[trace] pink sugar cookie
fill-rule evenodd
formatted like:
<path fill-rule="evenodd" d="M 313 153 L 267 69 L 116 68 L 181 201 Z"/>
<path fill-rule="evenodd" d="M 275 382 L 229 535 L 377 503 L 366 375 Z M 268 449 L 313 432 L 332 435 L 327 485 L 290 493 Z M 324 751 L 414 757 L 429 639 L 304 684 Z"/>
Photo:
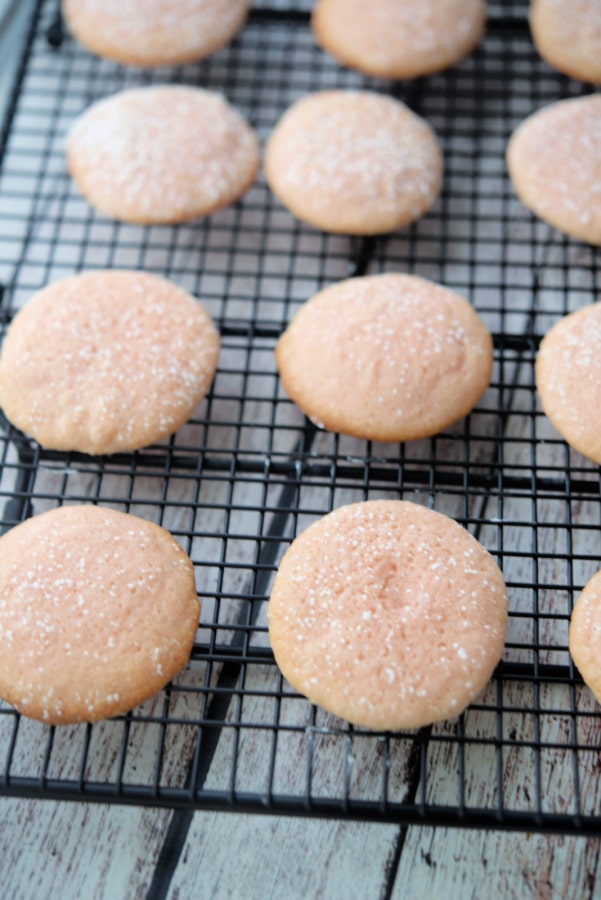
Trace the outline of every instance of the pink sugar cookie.
<path fill-rule="evenodd" d="M 313 10 L 312 23 L 313 33 L 318 44 L 347 66 L 377 77 L 405 79 L 433 73 L 453 66 L 473 51 L 483 34 L 486 20 L 486 5 L 484 0 L 368 0 L 318 0 Z"/>
<path fill-rule="evenodd" d="M 62 11 L 67 26 L 78 41 L 93 53 L 127 65 L 146 67 L 180 64 L 208 57 L 230 42 L 245 22 L 249 7 L 249 0 L 62 0 Z"/>
<path fill-rule="evenodd" d="M 309 94 L 290 107 L 273 130 L 265 148 L 265 172 L 269 186 L 282 203 L 298 218 L 324 231 L 364 235 L 390 232 L 419 219 L 434 205 L 442 186 L 443 158 L 436 136 L 428 124 L 397 99 L 368 91 L 331 90 Z"/>
<path fill-rule="evenodd" d="M 89 272 L 60 280 L 37 293 L 15 317 L 0 352 L 0 405 L 9 421 L 49 449 L 72 450 L 95 455 L 140 449 L 176 431 L 191 415 L 209 389 L 215 375 L 220 347 L 220 337 L 202 304 L 178 286 L 161 277 L 142 272 L 109 270 Z"/>
<path fill-rule="evenodd" d="M 527 118 L 514 133 L 507 147 L 507 166 L 518 197 L 536 215 L 566 234 L 595 245 L 601 245 L 601 95 L 595 94 L 557 102 L 539 110 Z"/>
<path fill-rule="evenodd" d="M 551 66 L 568 75 L 581 80 L 601 84 L 601 0 L 532 0 L 529 14 L 530 26 L 533 40 L 540 54 Z"/>
<path fill-rule="evenodd" d="M 493 345 L 490 333 L 469 302 L 446 287 L 403 272 L 346 279 L 319 292 L 301 308 L 276 345 L 276 358 L 282 383 L 289 397 L 318 425 L 332 431 L 380 441 L 407 441 L 435 435 L 469 413 L 489 386 L 493 361 Z"/>
<path fill-rule="evenodd" d="M 601 302 L 582 308 L 558 321 L 541 342 L 535 365 L 537 387 L 545 414 L 567 442 L 577 450 L 601 465 Z"/>
<path fill-rule="evenodd" d="M 312 701 L 353 724 L 376 730 L 414 729 L 459 714 L 484 689 L 500 659 L 504 647 L 507 619 L 507 594 L 502 575 L 493 558 L 470 533 L 448 517 L 410 502 L 377 500 L 343 506 L 314 523 L 293 541 L 280 563 L 268 607 L 269 634 L 276 661 L 289 684 Z"/>
<path fill-rule="evenodd" d="M 601 572 L 597 572 L 586 584 L 575 605 L 571 617 L 569 633 L 569 649 L 572 657 L 585 683 L 599 702 L 601 701 Z"/>
<path fill-rule="evenodd" d="M 100 213 L 115 219 L 138 224 L 176 224 L 207 215 L 238 200 L 254 182 L 260 163 L 259 144 L 254 131 L 222 95 L 211 91 L 179 85 L 164 85 L 128 89 L 96 102 L 76 119 L 69 132 L 66 149 L 68 170 L 80 192 Z"/>
<path fill-rule="evenodd" d="M 199 620 L 200 609 L 191 560 L 166 530 L 135 516 L 90 505 L 60 507 L 25 521 L 0 537 L 0 696 L 27 716 L 51 724 L 91 722 L 121 714 L 148 699 L 168 683 L 188 663 Z"/>

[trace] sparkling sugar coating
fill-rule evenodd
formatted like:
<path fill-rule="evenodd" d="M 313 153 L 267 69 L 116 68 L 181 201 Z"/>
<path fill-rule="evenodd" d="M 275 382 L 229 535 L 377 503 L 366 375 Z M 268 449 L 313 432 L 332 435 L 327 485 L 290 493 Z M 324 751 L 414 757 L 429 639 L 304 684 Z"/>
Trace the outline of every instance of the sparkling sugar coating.
<path fill-rule="evenodd" d="M 585 307 L 563 318 L 550 330 L 541 343 L 536 361 L 536 381 L 544 412 L 558 431 L 571 446 L 601 465 L 601 302 Z"/>
<path fill-rule="evenodd" d="M 574 607 L 571 619 L 569 633 L 569 649 L 574 661 L 580 672 L 584 681 L 593 693 L 597 700 L 601 701 L 601 572 L 597 572 L 586 584 Z"/>
<path fill-rule="evenodd" d="M 212 54 L 229 42 L 244 24 L 249 8 L 249 0 L 150 0 L 62 0 L 62 10 L 66 24 L 74 35 L 86 48 L 99 55 L 126 64 L 144 67 L 183 63 L 203 58 Z"/>
<path fill-rule="evenodd" d="M 219 336 L 205 308 L 187 292 L 159 276 L 129 271 L 97 271 L 66 278 L 38 292 L 14 318 L 0 354 L 0 405 L 11 422 L 47 448 L 102 454 L 138 449 L 174 432 L 186 421 L 207 392 L 215 374 L 220 346 Z"/>
<path fill-rule="evenodd" d="M 601 0 L 532 0 L 529 15 L 531 31 L 534 42 L 541 56 L 551 65 L 572 77 L 601 85 Z"/>
<path fill-rule="evenodd" d="M 168 532 L 158 526 L 131 515 L 99 507 L 83 505 L 58 508 L 35 517 L 7 532 L 0 541 L 0 696 L 28 716 L 53 724 L 93 721 L 125 712 L 152 696 L 180 671 L 189 658 L 200 615 L 192 562 Z"/>
<path fill-rule="evenodd" d="M 500 570 L 483 546 L 452 519 L 405 501 L 370 501 L 341 507 L 313 524 L 292 543 L 278 569 L 268 609 L 269 633 L 276 660 L 287 680 L 311 701 L 354 724 L 373 729 L 395 730 L 420 727 L 458 714 L 483 690 L 502 654 L 507 624 L 507 593 Z"/>
<path fill-rule="evenodd" d="M 486 5 L 484 0 L 357 0 L 318 0 L 312 13 L 312 27 L 317 43 L 345 64 L 375 76 L 391 78 L 411 78 L 439 71 L 455 64 L 472 51 L 483 34 L 486 17 Z"/>
<path fill-rule="evenodd" d="M 567 234 L 596 245 L 601 245 L 601 95 L 595 94 L 557 102 L 535 112 L 520 125 L 510 140 L 507 151 L 507 165 L 516 191 L 522 202 L 541 218 Z"/>
<path fill-rule="evenodd" d="M 332 285 L 317 294 L 301 308 L 276 346 L 276 358 L 283 385 L 287 393 L 313 421 L 330 430 L 369 439 L 385 441 L 405 441 L 436 434 L 471 411 L 489 385 L 493 360 L 493 343 L 488 330 L 467 301 L 445 287 L 413 275 L 392 273 L 351 279 Z"/>
<path fill-rule="evenodd" d="M 269 138 L 265 152 L 265 172 L 270 187 L 283 204 L 299 218 L 323 230 L 343 233 L 372 234 L 389 232 L 418 219 L 434 204 L 441 188 L 443 167 L 442 155 L 436 136 L 429 125 L 400 102 L 393 98 L 367 91 L 332 90 L 310 94 L 295 103 L 283 116 Z"/>
<path fill-rule="evenodd" d="M 255 180 L 259 165 L 259 143 L 254 131 L 224 97 L 214 92 L 180 85 L 170 85 L 128 89 L 92 104 L 73 124 L 67 139 L 67 160 L 69 171 L 80 191 L 99 212 L 119 220 L 145 224 L 168 224 L 182 222 L 206 215 L 239 199 Z"/>

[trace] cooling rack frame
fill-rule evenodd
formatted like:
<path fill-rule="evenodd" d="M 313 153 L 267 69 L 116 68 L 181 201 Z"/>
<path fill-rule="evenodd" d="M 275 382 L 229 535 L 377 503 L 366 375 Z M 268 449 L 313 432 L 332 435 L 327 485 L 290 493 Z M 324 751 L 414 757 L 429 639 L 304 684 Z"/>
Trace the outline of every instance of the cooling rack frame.
<path fill-rule="evenodd" d="M 0 441 L 0 525 L 5 529 L 42 510 L 63 503 L 95 502 L 149 517 L 169 528 L 195 561 L 203 614 L 190 665 L 165 691 L 127 716 L 95 725 L 54 728 L 27 721 L 5 704 L 0 706 L 0 795 L 169 807 L 186 811 L 203 809 L 464 827 L 598 834 L 599 714 L 567 653 L 567 627 L 574 598 L 601 559 L 601 494 L 598 467 L 567 448 L 542 415 L 532 376 L 536 349 L 547 328 L 563 314 L 590 301 L 601 282 L 598 251 L 562 236 L 530 215 L 514 197 L 501 154 L 512 128 L 538 105 L 591 90 L 550 70 L 531 46 L 523 1 L 492 1 L 486 40 L 474 55 L 453 70 L 409 83 L 368 79 L 339 66 L 314 45 L 309 31 L 309 2 L 257 2 L 246 28 L 231 46 L 205 63 L 150 72 L 132 71 L 90 56 L 63 31 L 55 2 L 37 2 L 0 137 L 0 326 L 3 333 L 15 312 L 35 290 L 60 276 L 99 266 L 144 268 L 172 278 L 203 299 L 219 326 L 224 347 L 215 386 L 190 423 L 169 440 L 141 452 L 98 459 L 44 451 L 4 421 Z M 125 86 L 164 80 L 206 85 L 225 92 L 265 138 L 289 102 L 311 89 L 365 87 L 398 96 L 432 123 L 445 149 L 445 187 L 433 213 L 397 235 L 364 239 L 324 235 L 294 220 L 272 197 L 261 179 L 240 203 L 203 221 L 175 228 L 121 226 L 96 215 L 78 195 L 64 169 L 62 143 L 69 123 L 90 101 Z M 481 540 L 503 567 L 511 599 L 507 649 L 487 691 L 458 719 L 415 732 L 368 735 L 314 708 L 284 683 L 275 666 L 266 635 L 265 606 L 276 565 L 293 534 L 340 503 L 373 497 L 409 498 L 452 515 Z M 404 445 L 378 445 L 318 431 L 283 395 L 273 360 L 274 342 L 299 305 L 321 286 L 344 277 L 399 268 L 447 283 L 470 298 L 494 334 L 495 366 L 491 388 L 471 416 L 436 438 Z"/>

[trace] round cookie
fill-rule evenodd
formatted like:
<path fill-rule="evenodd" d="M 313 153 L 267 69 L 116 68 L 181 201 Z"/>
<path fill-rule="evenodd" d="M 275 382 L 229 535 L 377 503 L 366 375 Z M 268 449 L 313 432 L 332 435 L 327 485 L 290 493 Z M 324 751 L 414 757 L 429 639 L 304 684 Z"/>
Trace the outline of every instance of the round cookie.
<path fill-rule="evenodd" d="M 75 120 L 68 135 L 66 149 L 68 170 L 82 195 L 102 214 L 123 221 L 142 224 L 176 224 L 204 216 L 238 200 L 255 180 L 260 162 L 259 143 L 254 131 L 224 97 L 211 91 L 179 85 L 130 88 L 97 102 Z"/>
<path fill-rule="evenodd" d="M 191 560 L 166 530 L 134 516 L 93 505 L 60 507 L 25 521 L 0 537 L 0 696 L 25 715 L 52 724 L 90 722 L 124 713 L 153 695 L 168 683 L 188 662 L 199 620 L 200 609 Z"/>
<path fill-rule="evenodd" d="M 558 70 L 574 78 L 594 83 L 601 84 L 601 0 L 531 0 L 529 16 L 532 37 L 538 51 L 545 61 Z"/>
<path fill-rule="evenodd" d="M 544 412 L 570 446 L 601 465 L 601 302 L 597 302 L 568 315 L 555 324 L 541 342 L 535 365 L 536 383 Z"/>
<path fill-rule="evenodd" d="M 454 520 L 415 504 L 402 501 L 369 501 L 343 506 L 314 523 L 291 543 L 278 569 L 268 608 L 269 634 L 276 662 L 291 685 L 312 701 L 353 724 L 379 730 L 395 730 L 421 727 L 459 714 L 486 686 L 502 654 L 507 620 L 507 595 L 501 571 L 484 547 Z"/>
<path fill-rule="evenodd" d="M 65 22 L 74 37 L 90 51 L 100 56 L 125 64 L 143 67 L 153 67 L 170 64 L 181 64 L 210 56 L 231 41 L 245 23 L 250 0 L 144 0 L 62 0 L 62 11 Z"/>
<path fill-rule="evenodd" d="M 265 153 L 265 172 L 269 186 L 282 203 L 298 218 L 324 231 L 365 235 L 391 232 L 418 219 L 432 207 L 440 192 L 443 170 L 443 158 L 436 136 L 428 124 L 396 99 L 367 91 L 332 90 L 310 94 L 297 101 L 282 117 L 267 142 Z"/>
<path fill-rule="evenodd" d="M 601 95 L 596 94 L 557 102 L 541 109 L 526 119 L 513 134 L 507 149 L 507 165 L 516 191 L 521 201 L 539 217 L 567 234 L 592 244 L 601 245 Z"/>
<path fill-rule="evenodd" d="M 467 415 L 489 386 L 493 361 L 492 337 L 472 306 L 463 298 L 446 288 L 413 275 L 391 273 L 345 280 L 321 291 L 302 307 L 276 345 L 276 358 L 281 379 L 288 396 L 318 425 L 332 431 L 380 441 L 406 441 L 433 435 Z"/>
<path fill-rule="evenodd" d="M 486 5 L 484 0 L 369 0 L 318 0 L 312 13 L 312 28 L 317 43 L 345 65 L 376 77 L 405 79 L 440 71 L 454 65 L 471 53 L 482 37 L 486 20 Z"/>
<path fill-rule="evenodd" d="M 571 618 L 569 632 L 569 647 L 570 653 L 584 681 L 599 702 L 601 702 L 601 572 L 597 572 L 588 582 L 584 588 L 574 607 Z"/>
<path fill-rule="evenodd" d="M 39 291 L 14 318 L 0 353 L 0 405 L 10 422 L 49 449 L 78 451 L 89 454 L 106 454 L 142 448 L 176 431 L 188 419 L 207 392 L 215 375 L 220 346 L 219 335 L 203 305 L 181 288 L 156 275 L 130 271 L 93 271 L 63 279 Z"/>

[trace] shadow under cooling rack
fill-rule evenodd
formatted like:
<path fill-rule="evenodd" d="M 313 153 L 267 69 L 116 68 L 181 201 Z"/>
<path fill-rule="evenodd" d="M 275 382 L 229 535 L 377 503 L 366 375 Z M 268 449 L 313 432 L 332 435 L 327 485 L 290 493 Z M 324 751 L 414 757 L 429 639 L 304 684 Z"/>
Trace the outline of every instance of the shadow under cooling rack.
<path fill-rule="evenodd" d="M 523 118 L 542 104 L 589 89 L 552 72 L 532 49 L 523 2 L 491 2 L 487 36 L 475 54 L 453 70 L 409 83 L 378 82 L 343 68 L 316 47 L 309 28 L 310 2 L 257 2 L 245 29 L 231 45 L 204 63 L 149 72 L 124 68 L 86 53 L 61 29 L 56 3 L 39 0 L 0 140 L 0 326 L 3 332 L 32 293 L 55 279 L 94 267 L 137 268 L 164 274 L 203 300 L 222 333 L 223 351 L 213 389 L 189 422 L 170 439 L 138 453 L 98 458 L 44 451 L 3 421 L 0 436 L 0 527 L 6 530 L 28 516 L 62 504 L 92 502 L 131 512 L 168 527 L 194 561 L 202 615 L 190 664 L 165 690 L 124 717 L 91 725 L 52 728 L 21 717 L 6 704 L 0 704 L 0 793 L 12 796 L 96 801 L 460 826 L 599 833 L 599 719 L 597 704 L 579 679 L 568 654 L 568 624 L 575 596 L 596 569 L 601 555 L 601 497 L 598 468 L 566 447 L 541 413 L 532 367 L 541 336 L 562 315 L 591 301 L 600 285 L 598 250 L 570 241 L 534 219 L 516 200 L 505 171 L 504 152 L 508 137 Z M 265 604 L 280 557 L 294 535 L 336 506 L 370 498 L 407 498 L 455 517 L 489 549 L 503 569 L 510 597 L 510 620 L 505 654 L 487 690 L 461 717 L 416 732 L 383 734 L 354 729 L 298 696 L 281 677 L 270 652 Z M 299 223 L 276 202 L 261 177 L 239 204 L 200 221 L 172 228 L 127 226 L 98 216 L 77 193 L 64 168 L 63 143 L 69 124 L 91 101 L 125 87 L 169 81 L 203 85 L 224 92 L 264 138 L 289 104 L 308 91 L 332 87 L 374 89 L 399 97 L 433 124 L 445 153 L 445 185 L 438 204 L 424 219 L 398 234 L 364 240 L 323 234 Z M 401 445 L 376 444 L 319 431 L 285 398 L 272 355 L 277 338 L 300 305 L 322 286 L 350 275 L 405 270 L 446 284 L 468 297 L 494 335 L 495 361 L 491 386 L 470 417 L 435 438 Z"/>

